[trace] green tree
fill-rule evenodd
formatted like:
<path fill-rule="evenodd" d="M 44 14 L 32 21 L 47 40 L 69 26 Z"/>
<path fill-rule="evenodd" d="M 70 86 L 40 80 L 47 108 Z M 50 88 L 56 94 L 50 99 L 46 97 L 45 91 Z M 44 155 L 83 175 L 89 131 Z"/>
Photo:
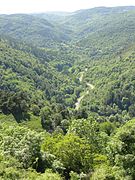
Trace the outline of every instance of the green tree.
<path fill-rule="evenodd" d="M 47 131 L 52 130 L 53 127 L 52 126 L 51 112 L 51 108 L 47 106 L 41 109 L 41 123 L 43 128 L 47 130 Z"/>
<path fill-rule="evenodd" d="M 126 175 L 131 177 L 131 179 L 134 179 L 135 177 L 135 170 L 134 172 L 135 166 L 135 157 L 134 159 L 135 153 L 135 120 L 130 120 L 132 121 L 127 122 L 123 127 L 119 128 L 117 132 L 112 138 L 107 147 L 108 154 L 109 160 L 110 158 L 111 163 L 113 166 L 117 166 L 124 170 Z"/>
<path fill-rule="evenodd" d="M 24 168 L 28 168 L 34 166 L 34 167 L 38 166 L 38 161 L 41 157 L 40 148 L 41 139 L 41 135 L 36 133 L 35 131 L 32 131 L 27 128 L 16 126 L 5 126 L 3 125 L 0 132 L 0 136 L 2 137 L 0 141 L 1 147 L 1 149 L 4 154 L 5 155 L 9 155 L 17 159 L 22 164 Z"/>
<path fill-rule="evenodd" d="M 66 169 L 65 171 L 68 175 L 70 171 L 73 171 L 79 173 L 83 171 L 84 172 L 88 172 L 92 170 L 93 156 L 91 147 L 86 140 L 80 138 L 76 135 L 72 134 L 68 134 L 64 136 L 61 135 L 56 137 L 48 137 L 43 144 L 43 150 L 46 151 L 50 152 L 50 153 L 55 155 L 62 163 Z"/>
<path fill-rule="evenodd" d="M 93 148 L 93 151 L 99 151 L 99 146 L 100 142 L 99 135 L 99 126 L 97 122 L 91 117 L 87 118 L 89 119 L 81 119 L 73 120 L 70 126 L 69 125 L 68 133 L 74 133 L 80 137 L 81 138 L 85 138 Z"/>

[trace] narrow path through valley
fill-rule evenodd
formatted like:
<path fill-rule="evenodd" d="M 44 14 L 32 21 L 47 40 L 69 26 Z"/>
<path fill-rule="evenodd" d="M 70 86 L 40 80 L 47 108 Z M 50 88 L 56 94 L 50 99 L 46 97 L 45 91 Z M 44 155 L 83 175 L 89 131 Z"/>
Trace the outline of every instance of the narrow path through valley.
<path fill-rule="evenodd" d="M 93 89 L 94 89 L 94 85 L 93 85 L 88 82 L 86 82 L 86 85 L 90 88 L 85 92 L 78 98 L 76 103 L 75 104 L 75 110 L 79 110 L 81 102 L 86 95 L 90 93 L 88 92 Z M 82 82 L 83 81 L 84 73 L 88 71 L 87 70 L 89 69 L 85 68 L 85 71 L 81 72 L 80 75 L 79 81 Z"/>
<path fill-rule="evenodd" d="M 79 81 L 82 82 L 84 76 L 84 72 L 81 72 L 80 75 Z"/>

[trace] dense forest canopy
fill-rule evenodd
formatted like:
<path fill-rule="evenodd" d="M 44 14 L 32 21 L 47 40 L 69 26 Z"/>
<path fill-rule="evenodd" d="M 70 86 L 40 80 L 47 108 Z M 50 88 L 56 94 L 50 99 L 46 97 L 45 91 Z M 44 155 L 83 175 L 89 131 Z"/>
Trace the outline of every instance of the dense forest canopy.
<path fill-rule="evenodd" d="M 128 7 L 120 7 L 108 8 L 102 7 L 84 10 L 80 10 L 72 13 L 60 13 L 22 14 L 0 15 L 0 179 L 7 180 L 27 179 L 30 180 L 62 180 L 66 179 L 77 180 L 81 179 L 102 180 L 135 180 L 135 174 L 135 89 L 135 7 L 130 6 Z"/>

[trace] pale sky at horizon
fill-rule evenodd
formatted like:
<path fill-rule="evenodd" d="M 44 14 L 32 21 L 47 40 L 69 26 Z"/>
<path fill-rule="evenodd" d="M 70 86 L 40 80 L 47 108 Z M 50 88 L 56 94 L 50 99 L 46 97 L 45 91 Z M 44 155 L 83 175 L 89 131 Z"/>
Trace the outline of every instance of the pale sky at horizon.
<path fill-rule="evenodd" d="M 40 12 L 53 11 L 65 11 L 70 12 L 81 9 L 85 9 L 102 6 L 112 7 L 115 6 L 135 6 L 135 0 L 0 0 L 0 14 L 4 14 L 19 13 L 31 13 L 35 12 L 36 13 Z"/>

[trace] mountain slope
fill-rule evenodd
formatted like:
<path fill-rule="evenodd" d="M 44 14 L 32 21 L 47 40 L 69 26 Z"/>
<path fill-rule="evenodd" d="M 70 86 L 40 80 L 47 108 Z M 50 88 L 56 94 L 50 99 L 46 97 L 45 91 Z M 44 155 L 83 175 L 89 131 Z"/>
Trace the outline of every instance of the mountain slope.
<path fill-rule="evenodd" d="M 25 119 L 25 116 L 23 115 L 33 111 L 34 109 L 34 114 L 39 116 L 40 110 L 45 106 L 49 108 L 50 113 L 54 114 L 55 110 L 51 112 L 51 108 L 55 107 L 57 113 L 57 106 L 61 106 L 60 110 L 65 109 L 67 107 L 73 106 L 76 98 L 75 90 L 77 82 L 75 82 L 74 74 L 67 70 L 68 65 L 65 64 L 61 65 L 61 70 L 59 71 L 56 66 L 60 66 L 58 59 L 53 60 L 54 66 L 45 61 L 45 59 L 40 59 L 32 54 L 17 49 L 9 44 L 7 40 L 0 40 L 0 70 L 1 74 L 0 79 L 1 82 L 0 87 L 1 98 L 0 99 L 0 109 L 2 112 L 7 114 L 12 113 L 15 117 L 17 121 Z M 70 99 L 70 102 L 67 100 Z"/>
<path fill-rule="evenodd" d="M 31 95 L 34 91 L 36 95 L 38 90 L 40 90 L 43 98 L 50 102 L 60 103 L 74 111 L 75 103 L 84 91 L 85 85 L 79 82 L 79 73 L 87 67 L 90 67 L 86 75 L 89 80 L 96 86 L 98 74 L 101 74 L 103 68 L 101 67 L 109 62 L 107 68 L 111 70 L 110 66 L 114 67 L 116 62 L 118 67 L 120 65 L 122 69 L 126 68 L 124 62 L 125 56 L 129 52 L 134 53 L 135 31 L 135 25 L 134 21 L 135 15 L 135 7 L 125 7 L 109 8 L 101 7 L 86 10 L 82 10 L 72 13 L 62 14 L 57 14 L 55 19 L 54 17 L 56 13 L 52 14 L 52 20 L 50 17 L 50 22 L 46 21 L 47 14 L 26 15 L 22 14 L 12 15 L 1 15 L 0 20 L 0 33 L 4 35 L 6 38 L 11 36 L 10 41 L 6 42 L 1 41 L 2 50 L 1 55 L 2 72 L 6 74 L 10 72 L 13 76 L 7 78 L 1 88 L 9 89 L 11 91 L 16 91 L 18 88 L 27 90 Z M 108 81 L 110 84 L 117 80 L 119 75 L 116 73 L 116 78 L 115 80 L 108 77 Z M 101 82 L 103 82 L 106 77 L 104 73 L 101 76 Z M 93 72 L 92 74 L 90 69 L 96 66 L 99 66 Z M 104 87 L 100 89 L 101 94 L 105 91 Z M 69 37 L 68 42 L 63 39 L 63 37 Z M 60 22 L 58 22 L 58 18 L 65 18 Z M 98 97 L 99 101 L 102 101 L 102 97 Z M 7 43 L 4 46 L 4 52 L 3 49 L 3 43 Z M 13 42 L 12 38 L 16 40 L 16 43 Z M 87 108 L 88 114 L 91 110 Z M 12 77 L 17 80 L 16 81 L 12 80 Z M 108 70 L 105 74 L 109 74 Z M 93 102 L 97 101 L 94 98 Z M 33 45 L 27 45 L 31 43 Z"/>
<path fill-rule="evenodd" d="M 11 36 L 11 37 L 26 43 L 32 44 L 38 46 L 51 46 L 51 45 L 59 42 L 59 43 L 63 41 L 68 40 L 68 38 L 57 26 L 53 25 L 43 18 L 42 19 L 37 17 L 35 19 L 35 17 L 31 15 L 21 14 L 16 14 L 14 15 L 4 15 L 0 16 L 0 34 L 2 35 L 6 35 Z"/>

